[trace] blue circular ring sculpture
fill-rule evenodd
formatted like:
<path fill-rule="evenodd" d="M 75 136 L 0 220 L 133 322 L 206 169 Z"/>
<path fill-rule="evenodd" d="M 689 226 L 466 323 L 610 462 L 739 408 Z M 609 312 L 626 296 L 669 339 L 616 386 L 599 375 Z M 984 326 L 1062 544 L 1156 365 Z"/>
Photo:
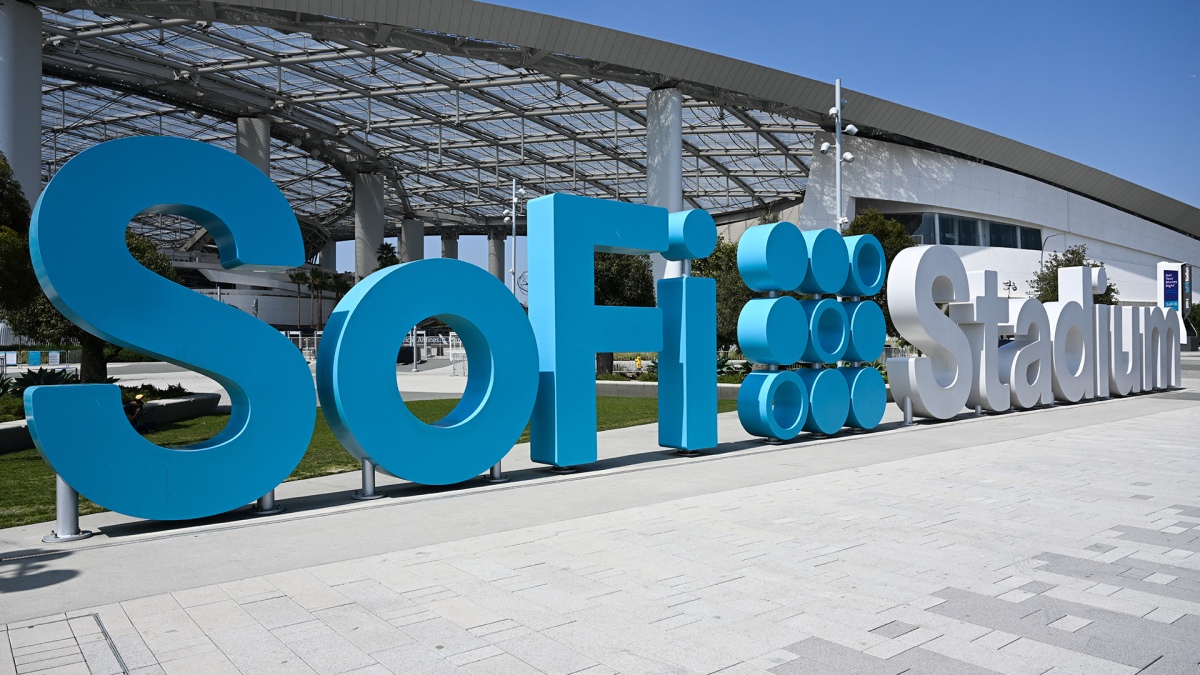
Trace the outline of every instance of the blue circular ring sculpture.
<path fill-rule="evenodd" d="M 839 295 L 868 297 L 873 296 L 880 291 L 886 279 L 886 261 L 884 251 L 878 239 L 872 235 L 857 235 L 843 238 L 849 261 L 849 270 L 848 275 Z"/>
<path fill-rule="evenodd" d="M 801 231 L 793 224 L 784 221 L 748 228 L 738 241 L 737 258 L 739 272 L 745 284 L 754 291 L 792 291 L 804 282 L 808 261 L 808 249 Z"/>
<path fill-rule="evenodd" d="M 846 312 L 841 303 L 832 298 L 804 301 L 800 303 L 808 317 L 809 323 L 808 340 L 800 360 L 811 363 L 833 363 L 842 359 L 850 343 L 850 326 Z"/>
<path fill-rule="evenodd" d="M 873 367 L 837 368 L 845 378 L 850 392 L 850 402 L 846 426 L 867 430 L 875 428 L 881 421 L 885 411 L 887 402 L 886 385 L 881 374 Z"/>
<path fill-rule="evenodd" d="M 794 363 L 800 359 L 808 343 L 808 317 L 801 302 L 790 296 L 751 299 L 740 313 L 737 327 L 738 345 L 747 358 L 755 363 L 783 365 Z"/>
<path fill-rule="evenodd" d="M 811 294 L 838 294 L 845 284 L 849 273 L 849 258 L 846 245 L 837 230 L 826 228 L 801 232 L 807 251 L 807 271 L 798 287 L 801 292 Z"/>
<path fill-rule="evenodd" d="M 845 424 L 850 410 L 850 391 L 845 377 L 837 369 L 831 368 L 826 369 L 804 368 L 795 371 L 803 381 L 808 394 L 810 405 L 803 427 L 804 430 L 828 435 L 838 432 Z"/>
<path fill-rule="evenodd" d="M 850 329 L 848 345 L 843 357 L 844 360 L 869 362 L 874 361 L 882 354 L 886 339 L 886 323 L 882 310 L 876 302 L 869 300 L 841 303 L 848 316 Z"/>
<path fill-rule="evenodd" d="M 738 405 L 739 419 L 744 429 L 755 436 L 785 440 L 793 438 L 799 433 L 808 415 L 809 397 L 805 385 L 795 371 L 756 371 L 747 375 L 739 390 Z"/>

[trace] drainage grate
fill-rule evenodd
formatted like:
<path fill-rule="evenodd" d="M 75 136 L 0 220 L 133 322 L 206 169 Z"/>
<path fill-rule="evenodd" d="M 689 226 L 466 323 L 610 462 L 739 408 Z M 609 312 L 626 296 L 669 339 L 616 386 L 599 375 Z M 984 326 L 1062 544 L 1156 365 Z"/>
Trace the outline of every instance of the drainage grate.
<path fill-rule="evenodd" d="M 93 613 L 9 629 L 8 636 L 16 672 L 21 675 L 82 663 L 93 673 L 129 675 L 129 670 L 98 614 Z M 89 620 L 94 621 L 95 629 L 91 628 Z"/>

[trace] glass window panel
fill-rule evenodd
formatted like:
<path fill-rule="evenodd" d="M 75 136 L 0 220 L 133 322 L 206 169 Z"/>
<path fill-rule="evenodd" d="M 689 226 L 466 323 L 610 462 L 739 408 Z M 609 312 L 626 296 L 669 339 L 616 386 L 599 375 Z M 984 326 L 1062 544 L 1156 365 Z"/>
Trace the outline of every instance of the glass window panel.
<path fill-rule="evenodd" d="M 1040 250 L 1042 245 L 1041 232 L 1039 228 L 1020 227 L 1021 249 L 1034 250 Z"/>
<path fill-rule="evenodd" d="M 989 223 L 990 237 L 990 245 L 995 247 L 1018 248 L 1018 233 L 1016 225 L 992 222 Z"/>
<path fill-rule="evenodd" d="M 940 244 L 947 245 L 956 245 L 957 242 L 956 235 L 955 217 L 943 214 L 938 214 L 938 222 L 940 230 L 941 239 Z"/>
<path fill-rule="evenodd" d="M 964 218 L 957 218 L 958 232 L 958 245 L 963 246 L 978 246 L 978 221 L 974 219 Z"/>
<path fill-rule="evenodd" d="M 930 245 L 936 243 L 935 238 L 934 215 L 931 213 L 921 213 L 921 224 L 916 231 L 912 233 L 918 245 Z"/>

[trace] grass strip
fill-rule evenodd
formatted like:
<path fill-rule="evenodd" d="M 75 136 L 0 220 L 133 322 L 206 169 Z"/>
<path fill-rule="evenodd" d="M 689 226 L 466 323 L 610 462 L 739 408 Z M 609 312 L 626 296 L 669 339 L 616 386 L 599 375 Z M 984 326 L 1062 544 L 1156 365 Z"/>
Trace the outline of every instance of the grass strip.
<path fill-rule="evenodd" d="M 53 520 L 55 516 L 55 475 L 35 449 L 0 454 L 0 529 Z M 319 408 L 313 435 L 306 454 L 288 480 L 296 480 L 358 470 L 360 464 L 338 442 Z M 657 422 L 657 399 L 612 397 L 597 397 L 598 431 L 609 430 Z M 144 435 L 146 439 L 161 446 L 178 447 L 194 444 L 215 436 L 227 423 L 229 415 L 209 415 L 166 425 L 154 432 Z M 458 404 L 458 398 L 406 402 L 414 415 L 426 423 L 434 422 L 444 417 Z M 80 514 L 84 515 L 107 510 L 80 496 Z M 728 412 L 736 409 L 736 401 L 721 399 L 718 403 L 719 412 Z M 528 426 L 517 443 L 529 441 Z"/>

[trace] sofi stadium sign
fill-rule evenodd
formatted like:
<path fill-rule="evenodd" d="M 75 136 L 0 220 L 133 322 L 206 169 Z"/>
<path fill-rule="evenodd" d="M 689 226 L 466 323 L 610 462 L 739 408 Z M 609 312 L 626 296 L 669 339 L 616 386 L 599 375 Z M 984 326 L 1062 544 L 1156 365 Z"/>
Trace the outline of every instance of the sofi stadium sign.
<path fill-rule="evenodd" d="M 213 235 L 225 267 L 270 271 L 303 264 L 303 243 L 292 209 L 270 179 L 234 154 L 198 142 L 168 138 L 132 138 L 104 143 L 77 155 L 54 176 L 35 207 L 29 244 L 37 277 L 53 304 L 73 322 L 109 341 L 203 373 L 220 383 L 231 396 L 231 419 L 215 438 L 183 449 L 161 448 L 135 433 L 122 414 L 119 388 L 108 383 L 28 388 L 24 394 L 29 427 L 40 453 L 66 482 L 97 503 L 121 513 L 155 519 L 197 518 L 236 508 L 271 490 L 294 470 L 310 442 L 318 397 L 332 429 L 347 451 L 402 478 L 424 484 L 449 484 L 473 478 L 505 456 L 529 421 L 532 460 L 560 467 L 590 463 L 597 459 L 594 354 L 603 351 L 651 351 L 659 353 L 659 445 L 695 451 L 717 445 L 717 404 L 715 380 L 716 284 L 711 278 L 683 277 L 658 281 L 656 308 L 594 305 L 593 252 L 658 253 L 674 261 L 708 256 L 716 244 L 715 222 L 704 210 L 668 214 L 663 208 L 555 194 L 530 201 L 528 210 L 529 316 L 501 282 L 475 266 L 455 260 L 423 260 L 380 270 L 360 282 L 336 305 L 318 351 L 316 395 L 305 359 L 278 331 L 243 312 L 169 282 L 136 263 L 124 245 L 127 223 L 143 213 L 188 216 Z M 1178 378 L 1178 327 L 1173 312 L 1092 308 L 1091 291 L 1104 286 L 1103 270 L 1065 270 L 1058 304 L 998 299 L 994 273 L 967 274 L 950 248 L 925 247 L 902 252 L 891 275 L 888 296 L 896 325 L 926 356 L 888 361 L 896 398 L 907 397 L 919 415 L 948 418 L 972 403 L 993 410 L 1168 386 Z M 871 430 L 883 418 L 887 397 L 882 375 L 868 364 L 881 356 L 886 336 L 882 311 L 872 299 L 885 282 L 884 252 L 873 236 L 842 237 L 832 230 L 804 232 L 785 222 L 748 229 L 738 245 L 738 268 L 747 286 L 769 295 L 749 302 L 738 319 L 739 346 L 751 361 L 768 366 L 749 375 L 739 390 L 738 415 L 745 429 L 758 436 L 788 440 L 803 431 L 832 434 L 845 426 Z M 404 406 L 395 378 L 395 353 L 411 325 L 431 315 L 447 323 L 462 337 L 472 368 L 462 400 L 447 417 L 430 425 L 420 421 Z M 1009 323 L 1018 340 L 997 349 L 997 334 Z M 794 370 L 778 368 L 800 362 L 810 366 Z M 951 303 L 948 317 L 937 304 Z"/>

